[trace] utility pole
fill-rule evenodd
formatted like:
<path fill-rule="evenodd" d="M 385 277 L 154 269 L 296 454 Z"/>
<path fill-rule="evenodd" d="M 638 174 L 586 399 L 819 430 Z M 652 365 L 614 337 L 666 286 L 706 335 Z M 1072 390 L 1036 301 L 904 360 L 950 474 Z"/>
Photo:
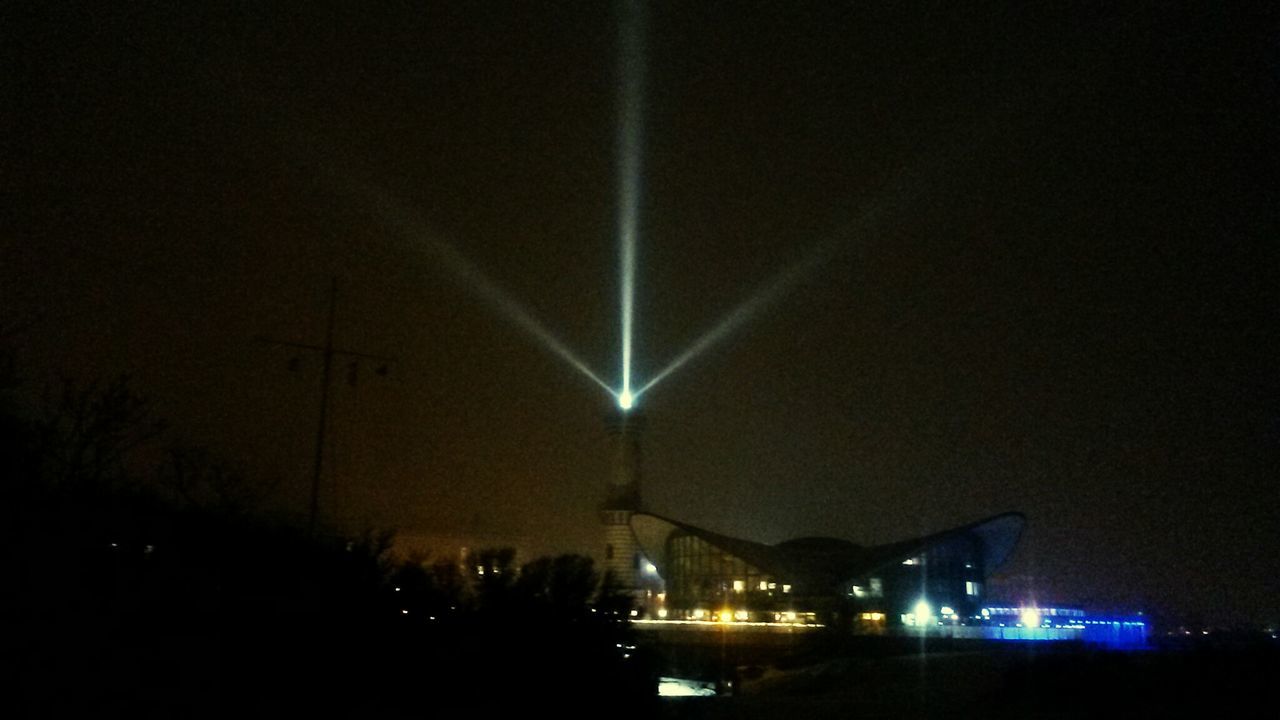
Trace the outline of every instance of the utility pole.
<path fill-rule="evenodd" d="M 262 337 L 257 338 L 261 342 L 319 353 L 322 358 L 322 372 L 319 403 L 319 415 L 316 433 L 309 511 L 308 532 L 310 536 L 315 537 L 319 512 L 319 488 L 322 475 L 331 379 L 334 358 L 339 356 L 380 362 L 375 371 L 380 376 L 386 376 L 391 358 L 334 347 L 334 333 L 337 299 L 337 277 L 331 277 L 324 345 L 318 345 L 283 341 Z M 354 385 L 357 363 L 353 362 L 351 366 L 350 382 Z"/>

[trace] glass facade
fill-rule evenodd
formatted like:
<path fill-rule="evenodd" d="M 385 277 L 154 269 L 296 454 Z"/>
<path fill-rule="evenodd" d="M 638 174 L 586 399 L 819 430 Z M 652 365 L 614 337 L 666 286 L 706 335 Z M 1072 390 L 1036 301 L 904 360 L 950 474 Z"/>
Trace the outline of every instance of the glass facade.
<path fill-rule="evenodd" d="M 667 603 L 671 613 L 693 618 L 696 609 L 712 611 L 725 607 L 733 607 L 736 614 L 744 610 L 751 614 L 774 609 L 789 592 L 783 592 L 784 584 L 745 561 L 687 532 L 675 531 L 667 538 L 665 546 L 665 559 Z"/>
<path fill-rule="evenodd" d="M 904 624 L 964 623 L 981 610 L 986 593 L 986 574 L 1006 559 L 1022 528 L 1021 516 L 1011 513 L 913 542 L 870 548 L 832 538 L 801 538 L 772 546 L 729 538 L 647 514 L 639 514 L 632 520 L 637 539 L 661 569 L 650 573 L 665 591 L 655 593 L 653 615 L 670 620 L 734 622 L 790 622 L 852 625 L 870 633 Z"/>
<path fill-rule="evenodd" d="M 915 608 L 922 599 L 926 600 L 936 613 L 944 606 L 957 615 L 966 616 L 976 613 L 982 600 L 983 561 L 982 542 L 977 536 L 959 535 L 929 547 L 922 553 L 879 570 L 876 578 L 855 578 L 847 588 L 847 595 L 860 610 L 883 612 L 893 619 L 904 614 L 915 614 Z"/>

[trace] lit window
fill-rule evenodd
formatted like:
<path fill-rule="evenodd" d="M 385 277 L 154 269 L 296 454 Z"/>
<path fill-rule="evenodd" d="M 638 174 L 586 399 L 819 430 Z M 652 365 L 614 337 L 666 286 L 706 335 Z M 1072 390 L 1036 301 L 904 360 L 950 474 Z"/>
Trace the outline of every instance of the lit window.
<path fill-rule="evenodd" d="M 482 566 L 477 566 L 476 570 L 477 574 L 478 575 L 483 576 L 485 573 L 485 568 Z"/>
<path fill-rule="evenodd" d="M 744 592 L 745 588 L 745 581 L 741 580 L 733 580 L 733 588 L 734 592 L 739 593 Z"/>
<path fill-rule="evenodd" d="M 738 621 L 747 621 L 749 617 L 749 614 L 747 610 L 738 610 L 734 612 L 734 619 Z"/>
<path fill-rule="evenodd" d="M 796 612 L 790 611 L 784 614 L 785 619 L 789 622 L 795 622 L 797 618 Z"/>
<path fill-rule="evenodd" d="M 792 586 L 789 584 L 783 584 L 782 589 L 783 593 L 790 593 Z"/>
<path fill-rule="evenodd" d="M 873 597 L 883 597 L 883 586 L 881 578 L 871 578 L 869 582 L 870 588 L 870 595 Z"/>
<path fill-rule="evenodd" d="M 665 608 L 660 608 L 658 611 L 658 617 L 662 619 L 667 618 L 668 614 L 668 610 Z"/>
<path fill-rule="evenodd" d="M 763 591 L 768 589 L 769 583 L 766 581 L 761 580 L 759 584 L 759 590 Z"/>
<path fill-rule="evenodd" d="M 954 614 L 954 610 L 948 606 L 944 606 L 940 608 L 940 613 L 944 616 L 949 616 Z"/>
<path fill-rule="evenodd" d="M 851 586 L 851 593 L 854 597 L 861 598 L 866 596 L 867 594 L 866 590 L 862 587 L 857 585 Z"/>
<path fill-rule="evenodd" d="M 908 558 L 901 563 L 904 565 L 908 565 L 908 566 L 917 564 L 917 560 L 914 558 Z"/>
<path fill-rule="evenodd" d="M 980 583 L 972 581 L 966 581 L 966 594 L 970 596 L 976 596 L 980 594 Z"/>
<path fill-rule="evenodd" d="M 702 619 L 705 615 L 705 610 L 699 608 L 693 611 L 693 619 Z"/>
<path fill-rule="evenodd" d="M 768 589 L 770 590 L 774 590 L 778 587 L 776 582 L 769 582 L 768 585 Z"/>

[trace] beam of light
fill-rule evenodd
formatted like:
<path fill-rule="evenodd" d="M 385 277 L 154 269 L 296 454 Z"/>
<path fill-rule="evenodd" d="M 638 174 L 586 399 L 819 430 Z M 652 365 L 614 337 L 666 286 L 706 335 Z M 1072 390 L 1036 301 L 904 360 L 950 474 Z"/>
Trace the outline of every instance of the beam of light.
<path fill-rule="evenodd" d="M 619 249 L 621 359 L 621 388 L 618 394 L 621 407 L 628 410 L 632 404 L 631 375 L 635 274 L 639 208 L 641 197 L 641 166 L 643 131 L 643 109 L 645 70 L 643 45 L 644 29 L 643 5 L 636 0 L 624 0 L 618 10 L 619 22 L 617 85 L 619 89 L 616 147 L 618 207 L 617 226 Z"/>
<path fill-rule="evenodd" d="M 341 181 L 344 188 L 364 201 L 369 211 L 417 251 L 428 255 L 450 272 L 461 284 L 513 325 L 572 368 L 616 398 L 618 394 L 561 341 L 536 317 L 450 243 L 440 238 L 417 213 L 372 184 Z"/>
<path fill-rule="evenodd" d="M 884 203 L 879 203 L 872 206 L 857 219 L 824 241 L 815 245 L 803 256 L 757 286 L 755 290 L 729 312 L 718 322 L 670 361 L 633 394 L 637 399 L 677 370 L 729 336 L 770 305 L 780 300 L 793 290 L 797 285 L 829 262 L 852 237 L 864 237 L 871 231 L 875 219 L 884 211 Z"/>
<path fill-rule="evenodd" d="M 825 244 L 815 248 L 790 266 L 757 287 L 755 291 L 735 307 L 714 326 L 701 336 L 654 375 L 633 394 L 637 399 L 671 374 L 708 349 L 723 340 L 760 312 L 765 307 L 783 297 L 802 280 L 824 264 L 831 252 L 830 246 Z"/>
<path fill-rule="evenodd" d="M 800 258 L 760 284 L 743 300 L 644 383 L 633 395 L 636 401 L 652 388 L 685 365 L 728 337 L 767 307 L 785 297 L 804 280 L 832 260 L 855 240 L 872 238 L 879 228 L 882 218 L 903 213 L 916 197 L 928 192 L 949 161 L 951 153 L 939 153 L 928 157 L 935 162 L 927 174 L 921 172 L 922 168 L 915 165 L 901 169 L 891 177 L 882 190 L 859 214 L 825 239 L 815 244 Z"/>

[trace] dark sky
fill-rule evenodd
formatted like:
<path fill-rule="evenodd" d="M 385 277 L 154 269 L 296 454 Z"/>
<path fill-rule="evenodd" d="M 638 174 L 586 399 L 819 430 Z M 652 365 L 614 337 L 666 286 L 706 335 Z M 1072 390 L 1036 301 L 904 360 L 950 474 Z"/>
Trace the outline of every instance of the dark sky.
<path fill-rule="evenodd" d="M 659 3 L 649 9 L 635 372 L 641 383 L 787 266 L 821 258 L 778 300 L 646 395 L 645 500 L 651 510 L 761 542 L 821 533 L 868 543 L 898 540 L 1011 509 L 1026 512 L 1030 524 L 1009 573 L 1045 599 L 1263 621 L 1280 617 L 1280 526 L 1277 522 L 1277 182 L 1280 55 L 1275 11 L 1159 3 L 973 9 L 970 3 Z M 302 343 L 322 340 L 329 277 L 339 278 L 338 344 L 398 359 L 385 380 L 363 365 L 358 386 L 335 383 L 325 517 L 351 528 L 374 524 L 418 532 L 478 531 L 526 536 L 553 550 L 594 551 L 605 461 L 602 420 L 611 398 L 509 323 L 442 263 L 438 242 L 448 241 L 613 384 L 617 382 L 616 16 L 610 3 L 358 3 L 237 3 L 6 3 L 2 27 L 0 296 L 7 322 L 35 320 L 16 345 L 33 388 L 58 370 L 89 378 L 130 371 L 181 435 L 283 479 L 277 504 L 304 512 L 317 408 L 318 361 L 289 372 L 290 351 L 253 342 L 259 334 Z M 418 219 L 420 234 L 389 220 L 370 188 Z"/>

